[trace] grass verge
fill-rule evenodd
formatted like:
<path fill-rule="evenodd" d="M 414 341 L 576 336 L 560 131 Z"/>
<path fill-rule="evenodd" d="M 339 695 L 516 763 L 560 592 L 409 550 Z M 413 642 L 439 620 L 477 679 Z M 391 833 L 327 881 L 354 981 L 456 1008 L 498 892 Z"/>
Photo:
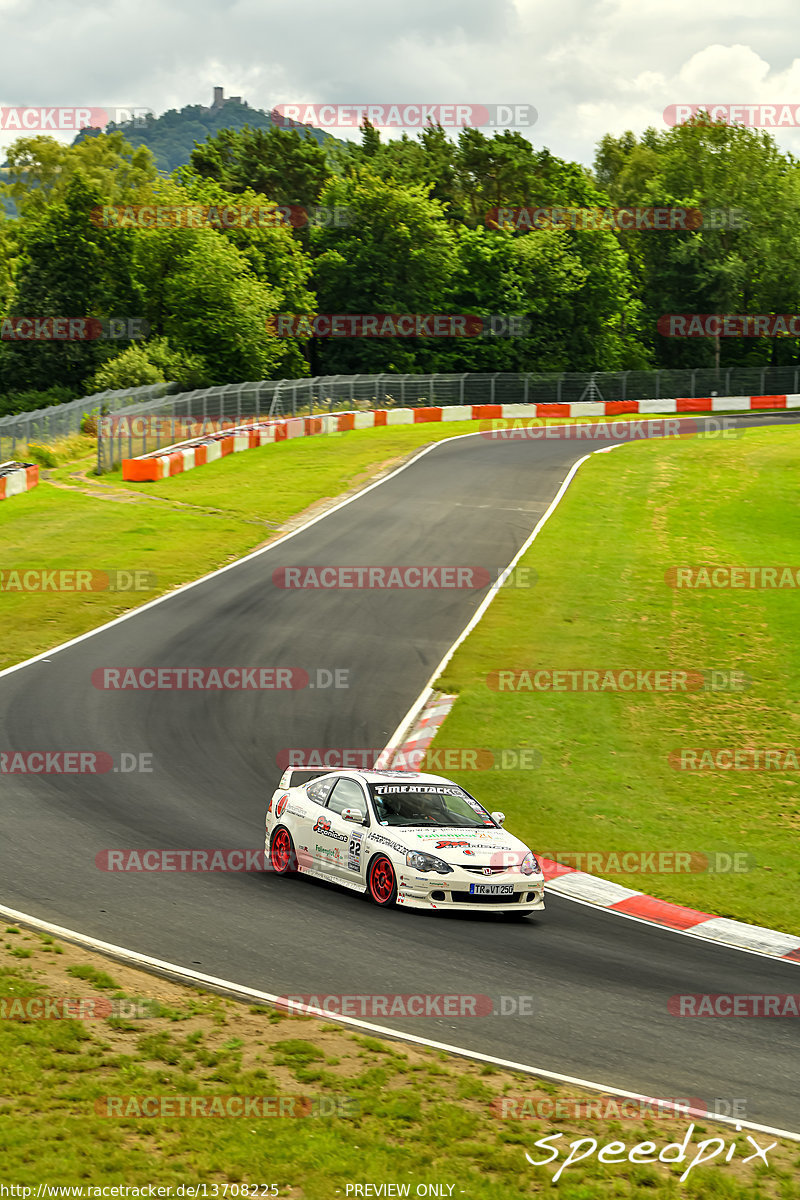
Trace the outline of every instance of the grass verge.
<path fill-rule="evenodd" d="M 4 1066 L 0 1097 L 4 1182 L 33 1187 L 44 1184 L 89 1188 L 123 1184 L 169 1186 L 206 1184 L 208 1196 L 262 1195 L 277 1195 L 292 1200 L 331 1200 L 353 1194 L 353 1184 L 408 1186 L 410 1196 L 427 1194 L 418 1187 L 435 1184 L 443 1189 L 433 1195 L 495 1200 L 554 1194 L 552 1180 L 578 1139 L 595 1139 L 597 1151 L 564 1169 L 556 1184 L 562 1200 L 719 1196 L 731 1200 L 798 1200 L 800 1148 L 796 1142 L 755 1133 L 759 1145 L 779 1143 L 767 1152 L 767 1164 L 744 1161 L 753 1151 L 744 1134 L 712 1121 L 694 1118 L 684 1162 L 633 1163 L 624 1158 L 638 1142 L 656 1145 L 638 1153 L 651 1156 L 688 1136 L 690 1120 L 675 1117 L 574 1115 L 576 1103 L 598 1101 L 595 1094 L 394 1041 L 379 1039 L 323 1020 L 252 1007 L 157 979 L 44 935 L 8 926 L 0 936 L 0 1006 L 32 998 L 94 1001 L 94 1019 L 50 1018 L 0 1018 L 0 1052 Z M 145 1098 L 196 1099 L 227 1107 L 231 1096 L 284 1098 L 283 1117 L 104 1116 L 99 1113 L 141 1111 Z M 692 1167 L 684 1184 L 679 1181 L 704 1139 L 723 1138 L 717 1162 Z M 290 1117 L 309 1107 L 294 1099 L 302 1095 L 330 1116 Z M 626 1145 L 606 1154 L 626 1161 L 600 1162 L 596 1153 L 613 1141 Z M 559 1133 L 560 1139 L 537 1148 L 536 1140 Z M 538 1104 L 556 1115 L 532 1117 Z M 559 1160 L 545 1164 L 557 1145 Z"/>
<path fill-rule="evenodd" d="M 670 753 L 696 747 L 755 748 L 800 746 L 800 704 L 794 682 L 800 673 L 797 589 L 676 589 L 664 576 L 675 565 L 798 566 L 798 430 L 791 428 L 748 428 L 738 437 L 717 442 L 691 438 L 642 443 L 589 459 L 580 469 L 559 506 L 520 563 L 539 575 L 534 588 L 503 590 L 448 666 L 436 686 L 459 697 L 432 750 L 448 747 L 529 747 L 541 757 L 535 771 L 453 772 L 491 808 L 506 811 L 508 826 L 544 855 L 578 866 L 584 853 L 689 852 L 696 856 L 688 873 L 596 873 L 638 890 L 714 914 L 800 933 L 800 878 L 795 843 L 800 825 L 800 773 L 796 770 L 683 770 L 670 765 Z M 552 670 L 632 668 L 743 671 L 750 679 L 741 691 L 646 692 L 536 691 L 532 674 L 521 690 L 495 690 L 487 682 L 493 672 Z M 702 871 L 702 855 L 751 855 L 739 872 Z"/>

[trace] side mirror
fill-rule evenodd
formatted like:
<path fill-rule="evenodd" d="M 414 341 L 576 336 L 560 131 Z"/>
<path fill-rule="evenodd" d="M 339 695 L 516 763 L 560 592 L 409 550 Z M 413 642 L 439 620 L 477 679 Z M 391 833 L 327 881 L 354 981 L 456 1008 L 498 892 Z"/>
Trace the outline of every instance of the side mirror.
<path fill-rule="evenodd" d="M 363 824 L 364 814 L 358 809 L 350 807 L 343 810 L 340 815 L 341 815 L 342 820 L 358 824 Z"/>
<path fill-rule="evenodd" d="M 499 811 L 495 811 L 490 814 L 492 818 L 498 825 L 502 827 L 504 823 L 505 819 L 505 814 Z"/>

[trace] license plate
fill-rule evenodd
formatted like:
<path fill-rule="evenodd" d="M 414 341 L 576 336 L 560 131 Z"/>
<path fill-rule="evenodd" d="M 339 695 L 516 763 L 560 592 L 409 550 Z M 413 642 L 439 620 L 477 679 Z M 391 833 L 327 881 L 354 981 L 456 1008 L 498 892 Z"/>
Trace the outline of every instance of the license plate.
<path fill-rule="evenodd" d="M 474 883 L 470 885 L 470 893 L 484 895 L 513 895 L 514 891 L 513 884 L 490 884 Z"/>

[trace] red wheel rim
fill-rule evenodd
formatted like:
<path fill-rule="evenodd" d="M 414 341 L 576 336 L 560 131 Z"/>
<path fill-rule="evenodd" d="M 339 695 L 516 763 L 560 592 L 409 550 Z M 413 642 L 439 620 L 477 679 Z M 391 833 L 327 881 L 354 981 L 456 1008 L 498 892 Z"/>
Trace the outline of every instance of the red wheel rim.
<path fill-rule="evenodd" d="M 271 853 L 271 860 L 273 868 L 276 872 L 283 873 L 288 869 L 291 854 L 289 834 L 281 828 L 275 835 L 272 842 Z"/>
<path fill-rule="evenodd" d="M 385 857 L 379 857 L 373 863 L 370 870 L 370 889 L 373 897 L 379 904 L 386 904 L 391 899 L 394 889 L 394 872 L 390 861 Z"/>

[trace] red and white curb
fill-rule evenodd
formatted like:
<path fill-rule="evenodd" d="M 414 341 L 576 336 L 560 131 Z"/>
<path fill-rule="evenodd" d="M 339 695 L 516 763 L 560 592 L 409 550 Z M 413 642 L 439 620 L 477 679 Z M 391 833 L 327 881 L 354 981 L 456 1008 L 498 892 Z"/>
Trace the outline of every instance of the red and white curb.
<path fill-rule="evenodd" d="M 618 914 L 736 948 L 800 963 L 800 937 L 703 912 L 661 900 L 618 884 L 545 858 L 538 858 L 547 883 L 547 891 Z M 407 734 L 389 744 L 376 763 L 377 768 L 401 770 L 424 770 L 424 756 L 458 697 L 432 692 L 419 710 Z"/>
<path fill-rule="evenodd" d="M 39 466 L 32 464 L 12 461 L 0 464 L 0 501 L 30 490 L 38 485 L 39 479 Z"/>
<path fill-rule="evenodd" d="M 168 478 L 232 453 L 297 437 L 346 432 L 368 428 L 469 420 L 480 421 L 622 416 L 628 414 L 677 414 L 681 415 L 800 409 L 800 394 L 767 396 L 701 397 L 654 400 L 530 404 L 496 404 L 439 406 L 346 412 L 275 420 L 252 419 L 226 431 L 207 434 L 133 458 L 122 460 L 123 480 L 131 482 L 144 482 Z"/>
<path fill-rule="evenodd" d="M 429 700 L 422 710 L 414 725 L 400 748 L 386 748 L 376 760 L 375 768 L 381 770 L 416 770 L 457 698 L 456 696 L 437 694 Z"/>

